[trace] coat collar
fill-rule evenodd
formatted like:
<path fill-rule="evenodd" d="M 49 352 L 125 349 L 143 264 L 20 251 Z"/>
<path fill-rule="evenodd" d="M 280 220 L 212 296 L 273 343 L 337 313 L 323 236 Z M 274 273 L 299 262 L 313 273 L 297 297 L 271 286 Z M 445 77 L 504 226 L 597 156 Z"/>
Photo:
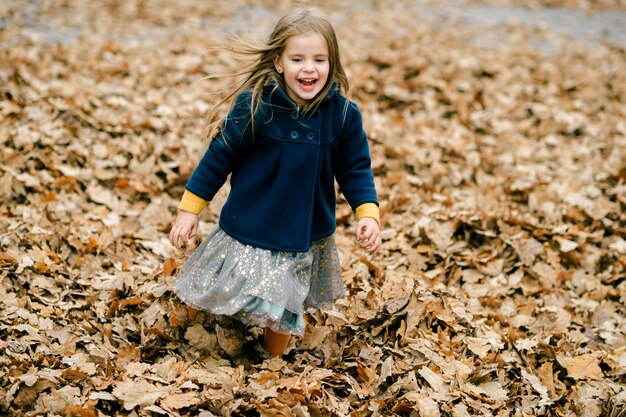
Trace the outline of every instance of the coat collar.
<path fill-rule="evenodd" d="M 283 108 L 288 111 L 297 111 L 299 107 L 287 94 L 279 85 L 275 80 L 272 80 L 270 84 L 264 88 L 264 101 L 267 101 L 269 104 Z M 334 98 L 340 95 L 340 88 L 338 82 L 334 82 L 332 87 L 324 99 L 324 101 Z"/>

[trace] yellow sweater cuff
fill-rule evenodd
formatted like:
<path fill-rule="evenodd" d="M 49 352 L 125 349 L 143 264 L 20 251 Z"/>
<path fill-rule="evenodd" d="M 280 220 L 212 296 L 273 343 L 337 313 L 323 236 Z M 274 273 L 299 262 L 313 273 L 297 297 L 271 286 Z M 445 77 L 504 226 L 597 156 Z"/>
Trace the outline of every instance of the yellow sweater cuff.
<path fill-rule="evenodd" d="M 375 219 L 380 225 L 380 217 L 379 208 L 376 204 L 372 203 L 364 203 L 356 208 L 355 213 L 357 221 L 365 217 L 369 217 Z"/>
<path fill-rule="evenodd" d="M 185 190 L 180 203 L 177 209 L 191 212 L 197 214 L 201 213 L 208 203 L 209 202 L 187 190 Z M 365 217 L 369 217 L 374 219 L 380 224 L 380 220 L 379 207 L 373 203 L 365 203 L 359 206 L 358 206 L 355 212 L 357 221 Z"/>
<path fill-rule="evenodd" d="M 187 190 L 185 190 L 178 208 L 180 210 L 191 212 L 199 215 L 208 203 L 208 201 L 203 199 Z"/>

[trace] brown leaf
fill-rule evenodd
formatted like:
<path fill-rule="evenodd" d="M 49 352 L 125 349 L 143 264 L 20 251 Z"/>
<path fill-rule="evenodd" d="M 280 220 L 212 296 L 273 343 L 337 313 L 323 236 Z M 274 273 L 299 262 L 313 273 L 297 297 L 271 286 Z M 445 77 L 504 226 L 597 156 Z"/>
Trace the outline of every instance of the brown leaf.
<path fill-rule="evenodd" d="M 211 351 L 218 347 L 217 340 L 217 335 L 208 333 L 201 324 L 196 324 L 193 326 L 188 328 L 185 334 L 185 338 L 191 343 L 191 345 L 198 349 Z"/>
<path fill-rule="evenodd" d="M 179 266 L 174 258 L 167 258 L 164 263 L 163 266 L 163 274 L 166 276 L 173 276 L 176 272 L 178 270 Z"/>
<path fill-rule="evenodd" d="M 176 389 L 172 387 L 168 387 L 160 388 L 144 380 L 134 381 L 128 381 L 118 382 L 113 390 L 113 395 L 117 398 L 122 401 L 125 410 L 131 410 L 138 406 L 145 406 L 153 404 L 158 400 L 167 396 Z"/>
<path fill-rule="evenodd" d="M 13 268 L 17 267 L 18 263 L 16 259 L 10 256 L 3 252 L 1 253 L 0 254 L 0 268 Z"/>
<path fill-rule="evenodd" d="M 135 306 L 140 304 L 145 301 L 140 297 L 132 297 L 121 300 L 116 299 L 112 301 L 110 307 L 109 305 L 108 313 L 112 316 L 118 313 L 119 310 L 129 306 Z"/>
<path fill-rule="evenodd" d="M 64 416 L 67 417 L 95 417 L 98 415 L 96 410 L 93 405 L 88 406 L 72 405 L 68 405 L 58 411 Z"/>
<path fill-rule="evenodd" d="M 192 392 L 185 393 L 175 394 L 168 395 L 160 401 L 171 410 L 178 410 L 183 408 L 187 408 L 201 403 L 202 402 L 200 394 Z"/>
<path fill-rule="evenodd" d="M 356 366 L 357 364 L 357 380 L 363 383 L 370 384 L 377 379 L 376 367 L 376 363 L 371 364 L 368 366 L 360 361 L 357 361 Z"/>
<path fill-rule="evenodd" d="M 407 403 L 404 403 L 400 402 L 402 403 L 397 403 L 392 407 L 391 411 L 396 414 L 405 415 L 407 415 L 411 413 L 414 409 L 414 408 L 411 404 Z"/>
<path fill-rule="evenodd" d="M 187 321 L 187 317 L 188 309 L 183 306 L 179 305 L 173 309 L 168 312 L 168 323 L 171 327 L 175 328 L 184 325 Z"/>
<path fill-rule="evenodd" d="M 331 333 L 332 329 L 328 326 L 319 326 L 315 327 L 312 327 L 310 331 L 306 333 L 302 339 L 299 344 L 299 348 L 304 349 L 314 349 L 323 342 L 326 337 Z"/>
<path fill-rule="evenodd" d="M 90 376 L 86 373 L 76 369 L 72 369 L 68 368 L 63 371 L 63 377 L 71 381 L 79 382 L 82 381 L 86 381 L 89 377 Z"/>
<path fill-rule="evenodd" d="M 599 379 L 603 374 L 603 372 L 599 365 L 599 358 L 597 353 L 590 353 L 577 356 L 566 356 L 562 354 L 557 355 L 557 359 L 560 365 L 567 368 L 568 376 L 577 380 L 586 379 Z"/>
<path fill-rule="evenodd" d="M 230 356 L 236 356 L 240 354 L 244 345 L 245 339 L 240 329 L 235 328 L 231 328 L 219 326 L 216 330 L 217 342 L 220 347 Z"/>

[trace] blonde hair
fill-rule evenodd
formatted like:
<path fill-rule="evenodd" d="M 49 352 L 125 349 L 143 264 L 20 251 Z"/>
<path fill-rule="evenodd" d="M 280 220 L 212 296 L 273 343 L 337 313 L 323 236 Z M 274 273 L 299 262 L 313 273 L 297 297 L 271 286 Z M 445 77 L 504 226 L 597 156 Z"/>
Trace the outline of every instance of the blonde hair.
<path fill-rule="evenodd" d="M 265 42 L 255 42 L 238 38 L 233 38 L 234 44 L 225 49 L 235 54 L 254 58 L 251 62 L 238 71 L 230 75 L 238 80 L 231 87 L 224 98 L 217 102 L 207 114 L 206 140 L 210 140 L 216 136 L 225 121 L 225 115 L 219 116 L 220 110 L 226 103 L 230 103 L 231 109 L 237 95 L 244 91 L 251 91 L 251 122 L 254 129 L 254 117 L 261 103 L 263 88 L 274 83 L 286 91 L 283 78 L 276 70 L 274 63 L 276 57 L 280 57 L 286 46 L 287 42 L 291 37 L 313 33 L 319 34 L 326 42 L 329 54 L 329 61 L 330 67 L 327 81 L 321 92 L 302 108 L 303 114 L 312 114 L 330 91 L 335 83 L 339 85 L 340 93 L 347 94 L 349 87 L 348 80 L 340 60 L 339 48 L 334 29 L 325 13 L 315 8 L 302 6 L 294 9 L 282 16 Z"/>

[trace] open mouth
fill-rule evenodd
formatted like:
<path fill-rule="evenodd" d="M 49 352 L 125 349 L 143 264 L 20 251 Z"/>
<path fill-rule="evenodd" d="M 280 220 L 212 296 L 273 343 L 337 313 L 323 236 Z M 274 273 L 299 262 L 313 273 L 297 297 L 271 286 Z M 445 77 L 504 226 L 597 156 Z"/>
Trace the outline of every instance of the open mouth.
<path fill-rule="evenodd" d="M 318 80 L 313 78 L 301 78 L 303 79 L 298 79 L 298 81 L 304 89 L 311 89 L 316 85 Z"/>

